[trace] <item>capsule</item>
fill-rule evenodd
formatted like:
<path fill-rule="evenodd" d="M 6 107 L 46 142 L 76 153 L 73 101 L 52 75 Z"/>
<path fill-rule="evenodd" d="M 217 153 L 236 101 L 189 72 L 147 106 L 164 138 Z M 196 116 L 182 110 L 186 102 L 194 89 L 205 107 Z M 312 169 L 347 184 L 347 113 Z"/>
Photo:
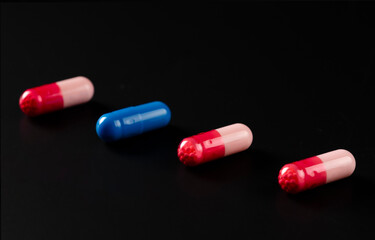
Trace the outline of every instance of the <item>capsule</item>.
<path fill-rule="evenodd" d="M 26 115 L 31 116 L 35 116 L 62 109 L 80 104 L 85 103 L 92 99 L 94 92 L 94 87 L 91 81 L 85 77 L 80 76 L 44 85 L 26 90 L 21 96 L 19 100 L 19 105 L 21 109 Z"/>
<path fill-rule="evenodd" d="M 102 115 L 98 120 L 96 126 L 96 131 L 99 137 L 104 141 L 108 142 L 131 137 L 156 129 L 166 126 L 170 122 L 171 116 L 171 112 L 167 105 L 159 101 L 152 102 L 136 106 L 129 107 Z"/>
<path fill-rule="evenodd" d="M 253 136 L 251 130 L 246 125 L 239 123 L 234 124 L 199 134 L 183 139 L 178 148 L 178 156 L 180 161 L 187 166 L 194 166 L 220 158 L 239 152 L 243 151 L 249 148 L 253 140 Z"/>
<path fill-rule="evenodd" d="M 348 177 L 354 172 L 356 164 L 354 156 L 347 150 L 340 149 L 326 153 L 288 164 L 284 165 L 279 172 L 278 181 L 282 189 L 289 193 L 296 193 L 317 187 L 321 185 Z"/>

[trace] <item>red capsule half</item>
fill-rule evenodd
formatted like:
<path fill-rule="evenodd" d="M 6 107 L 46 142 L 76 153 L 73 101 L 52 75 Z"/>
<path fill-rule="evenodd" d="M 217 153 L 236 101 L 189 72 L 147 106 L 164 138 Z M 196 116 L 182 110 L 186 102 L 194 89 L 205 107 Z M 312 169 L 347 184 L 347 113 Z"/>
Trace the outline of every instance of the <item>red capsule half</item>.
<path fill-rule="evenodd" d="M 19 100 L 19 105 L 21 109 L 26 115 L 31 116 L 35 116 L 54 111 L 80 104 L 87 102 L 93 97 L 94 91 L 94 87 L 92 83 L 89 79 L 80 76 L 69 79 L 64 80 L 49 84 L 44 85 L 26 90 L 21 96 Z"/>
<path fill-rule="evenodd" d="M 354 156 L 347 150 L 341 149 L 337 150 L 288 164 L 284 165 L 279 172 L 278 181 L 282 189 L 289 193 L 296 193 L 317 187 L 318 186 L 344 178 L 349 176 L 354 172 L 356 164 Z"/>
<path fill-rule="evenodd" d="M 253 137 L 251 130 L 244 124 L 238 123 L 196 135 L 183 139 L 178 148 L 178 156 L 181 162 L 188 166 L 195 166 L 207 162 L 245 150 L 250 147 Z"/>

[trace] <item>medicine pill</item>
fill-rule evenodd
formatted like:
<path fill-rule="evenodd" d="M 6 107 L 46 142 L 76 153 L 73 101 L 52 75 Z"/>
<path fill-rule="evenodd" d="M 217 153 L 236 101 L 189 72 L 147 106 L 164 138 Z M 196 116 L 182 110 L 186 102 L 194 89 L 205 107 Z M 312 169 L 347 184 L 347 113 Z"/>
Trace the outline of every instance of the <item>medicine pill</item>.
<path fill-rule="evenodd" d="M 282 167 L 279 173 L 278 180 L 282 189 L 290 193 L 296 193 L 322 185 L 331 182 L 350 176 L 354 172 L 356 164 L 354 156 L 347 150 L 340 149 L 326 153 L 288 164 Z"/>
<path fill-rule="evenodd" d="M 181 162 L 188 166 L 195 166 L 207 162 L 245 150 L 249 148 L 253 140 L 253 136 L 251 130 L 244 124 L 237 123 L 196 135 L 183 139 L 178 148 L 178 156 Z"/>
<path fill-rule="evenodd" d="M 126 108 L 102 115 L 98 120 L 96 126 L 96 131 L 99 137 L 104 141 L 108 142 L 139 135 L 145 132 L 160 128 L 166 126 L 170 122 L 171 116 L 171 112 L 167 105 L 159 101 L 152 102 L 136 106 Z"/>
<path fill-rule="evenodd" d="M 91 81 L 85 77 L 80 76 L 44 85 L 26 90 L 21 96 L 19 100 L 19 105 L 21 109 L 26 115 L 31 116 L 35 116 L 54 111 L 80 104 L 88 102 L 93 97 L 94 91 L 94 87 Z"/>

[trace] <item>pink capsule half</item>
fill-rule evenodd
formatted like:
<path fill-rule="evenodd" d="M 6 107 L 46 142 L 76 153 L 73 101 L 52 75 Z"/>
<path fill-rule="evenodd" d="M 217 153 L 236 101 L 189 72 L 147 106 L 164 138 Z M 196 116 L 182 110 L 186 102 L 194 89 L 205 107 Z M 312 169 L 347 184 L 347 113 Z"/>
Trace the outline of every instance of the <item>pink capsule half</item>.
<path fill-rule="evenodd" d="M 94 87 L 91 81 L 85 77 L 80 76 L 76 77 L 41 86 L 28 89 L 23 93 L 19 100 L 19 105 L 21 109 L 26 115 L 31 116 L 35 116 L 54 111 L 69 107 L 87 102 L 93 97 L 94 93 Z"/>
<path fill-rule="evenodd" d="M 356 164 L 354 156 L 347 150 L 340 149 L 326 153 L 295 162 L 286 165 L 281 168 L 278 178 L 279 183 L 282 189 L 290 193 L 297 193 L 303 191 L 344 178 L 349 177 L 354 172 Z"/>
<path fill-rule="evenodd" d="M 244 124 L 237 123 L 231 125 L 195 135 L 194 136 L 183 139 L 178 148 L 178 156 L 181 162 L 189 166 L 195 166 L 207 162 L 245 150 L 249 148 L 253 140 L 253 136 L 251 130 Z"/>

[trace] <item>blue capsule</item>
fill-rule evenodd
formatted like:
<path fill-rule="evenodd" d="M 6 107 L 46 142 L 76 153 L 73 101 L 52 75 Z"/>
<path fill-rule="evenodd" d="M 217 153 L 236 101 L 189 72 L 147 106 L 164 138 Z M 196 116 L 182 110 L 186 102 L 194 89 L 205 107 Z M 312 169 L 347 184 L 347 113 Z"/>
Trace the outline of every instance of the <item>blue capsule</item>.
<path fill-rule="evenodd" d="M 170 122 L 171 116 L 171 112 L 167 105 L 159 101 L 152 102 L 115 111 L 102 115 L 98 120 L 96 126 L 96 131 L 99 137 L 104 141 L 115 141 L 120 139 L 127 138 L 142 134 L 142 133 L 166 126 Z"/>

